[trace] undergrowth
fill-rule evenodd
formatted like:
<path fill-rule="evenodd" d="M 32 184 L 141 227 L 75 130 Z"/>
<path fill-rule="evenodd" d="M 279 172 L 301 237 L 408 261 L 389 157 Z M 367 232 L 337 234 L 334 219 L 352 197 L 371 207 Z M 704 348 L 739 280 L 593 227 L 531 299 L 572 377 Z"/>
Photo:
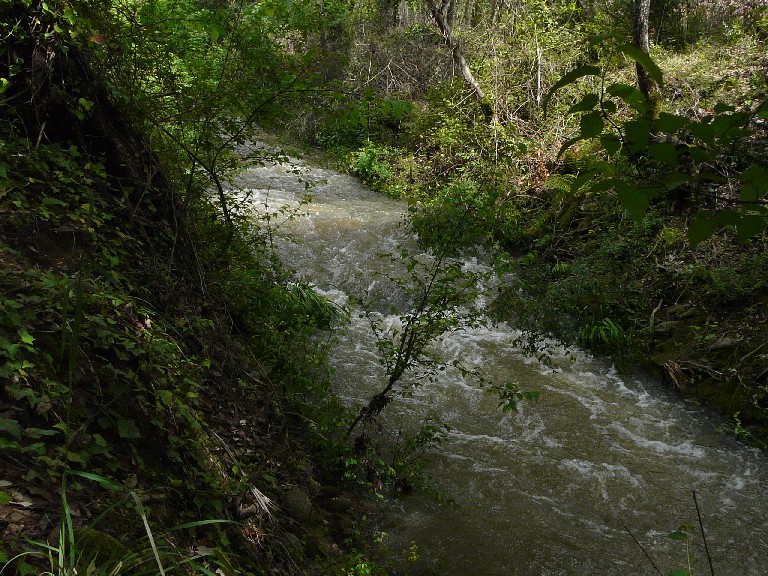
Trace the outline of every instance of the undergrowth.
<path fill-rule="evenodd" d="M 193 158 L 185 170 L 180 149 L 158 151 L 134 128 L 146 119 L 130 115 L 142 111 L 116 85 L 95 74 L 87 49 L 101 39 L 79 35 L 90 23 L 74 6 L 33 2 L 0 3 L 4 35 L 2 79 L 0 111 L 0 401 L 0 569 L 4 573 L 98 574 L 145 573 L 293 573 L 300 564 L 328 574 L 349 560 L 339 549 L 332 550 L 325 512 L 318 513 L 311 526 L 299 524 L 277 506 L 288 485 L 317 483 L 308 449 L 311 444 L 340 452 L 332 438 L 345 415 L 330 393 L 322 332 L 343 321 L 343 313 L 305 286 L 288 283 L 289 274 L 270 249 L 270 221 L 255 221 L 234 209 L 223 217 L 222 195 L 213 200 Z M 106 541 L 120 552 L 115 558 L 91 557 L 90 553 Z M 216 165 L 209 164 L 205 173 L 214 178 Z M 41 53 L 49 56 L 41 70 Z"/>
<path fill-rule="evenodd" d="M 613 187 L 589 187 L 584 173 L 593 173 L 605 180 L 631 173 L 637 166 L 640 179 L 689 169 L 676 149 L 672 168 L 662 168 L 631 155 L 607 154 L 599 141 L 568 139 L 590 130 L 568 109 L 579 110 L 581 92 L 599 92 L 601 77 L 586 76 L 575 82 L 561 82 L 544 115 L 541 96 L 565 76 L 568 65 L 605 63 L 609 75 L 603 80 L 633 87 L 636 81 L 635 64 L 616 49 L 631 36 L 627 12 L 616 13 L 555 9 L 533 2 L 523 11 L 484 15 L 471 24 L 459 21 L 473 74 L 486 91 L 500 121 L 488 123 L 460 78 L 434 78 L 424 91 L 410 93 L 415 105 L 404 116 L 395 139 L 385 123 L 369 122 L 365 142 L 335 140 L 336 148 L 346 145 L 350 170 L 377 189 L 408 199 L 420 241 L 436 246 L 450 233 L 461 244 L 483 243 L 511 257 L 514 279 L 492 307 L 500 318 L 514 317 L 522 325 L 614 356 L 622 366 L 643 365 L 681 392 L 702 398 L 727 414 L 737 414 L 736 432 L 742 437 L 767 434 L 763 391 L 768 361 L 763 343 L 766 330 L 764 273 L 766 236 L 756 224 L 756 237 L 740 243 L 731 225 L 693 248 L 687 238 L 698 238 L 704 219 L 696 211 L 721 209 L 730 193 L 724 183 L 737 181 L 738 160 L 764 166 L 764 120 L 756 118 L 733 161 L 729 144 L 712 163 L 692 163 L 699 172 L 716 171 L 711 190 L 697 184 L 695 173 L 684 187 L 673 183 L 646 210 L 625 211 Z M 702 7 L 679 30 L 669 17 L 677 8 L 664 5 L 652 17 L 667 14 L 650 53 L 664 77 L 664 111 L 692 121 L 693 131 L 733 109 L 753 111 L 766 97 L 763 12 L 745 8 L 729 21 L 719 19 Z M 404 23 L 379 30 L 384 54 L 397 61 L 389 43 L 411 30 Z M 618 109 L 612 120 L 620 125 L 632 116 Z M 381 86 L 369 102 L 388 96 L 388 87 Z M 551 22 L 551 30 L 541 34 L 536 23 Z M 515 31 L 508 39 L 495 36 L 504 29 Z M 435 56 L 422 48 L 425 63 Z M 327 126 L 323 137 L 333 138 Z M 563 141 L 572 146 L 563 153 Z"/>

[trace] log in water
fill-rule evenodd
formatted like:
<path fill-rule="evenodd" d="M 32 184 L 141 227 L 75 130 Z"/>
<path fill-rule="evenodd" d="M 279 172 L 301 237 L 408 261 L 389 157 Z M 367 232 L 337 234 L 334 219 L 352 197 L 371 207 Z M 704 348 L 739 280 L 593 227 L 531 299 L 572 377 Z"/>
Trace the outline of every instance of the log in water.
<path fill-rule="evenodd" d="M 516 341 L 520 332 L 504 324 L 450 334 L 437 343 L 446 359 L 458 358 L 481 369 L 488 378 L 517 383 L 522 389 L 540 391 L 540 400 L 523 402 L 516 412 L 504 413 L 497 407 L 498 399 L 450 370 L 439 380 L 388 406 L 388 426 L 413 428 L 432 415 L 452 427 L 445 441 L 431 450 L 432 474 L 455 504 L 443 507 L 422 495 L 386 500 L 378 528 L 386 534 L 385 543 L 397 553 L 416 541 L 420 560 L 408 569 L 413 573 L 463 575 L 542 575 L 657 574 L 625 528 L 645 547 L 663 573 L 687 565 L 685 544 L 667 537 L 682 524 L 692 525 L 691 566 L 694 574 L 710 574 L 691 493 L 696 490 L 716 575 L 763 576 L 768 573 L 768 523 L 766 519 L 768 463 L 763 455 L 738 443 L 725 429 L 725 423 L 646 378 L 620 376 L 609 362 L 580 350 L 543 341 L 552 361 L 548 366 L 523 353 Z M 376 254 L 399 253 L 399 245 L 417 251 L 414 234 L 402 225 L 404 204 L 365 189 L 356 179 L 304 164 L 297 175 L 293 167 L 277 165 L 250 169 L 233 183 L 258 211 L 264 204 L 296 206 L 308 189 L 313 201 L 301 209 L 306 215 L 279 229 L 295 239 L 280 241 L 280 253 L 300 277 L 314 284 L 320 293 L 341 304 L 348 304 L 367 291 L 377 292 L 377 272 L 393 265 Z M 333 352 L 338 394 L 350 403 L 363 404 L 385 381 L 368 321 L 354 313 L 352 323 Z"/>

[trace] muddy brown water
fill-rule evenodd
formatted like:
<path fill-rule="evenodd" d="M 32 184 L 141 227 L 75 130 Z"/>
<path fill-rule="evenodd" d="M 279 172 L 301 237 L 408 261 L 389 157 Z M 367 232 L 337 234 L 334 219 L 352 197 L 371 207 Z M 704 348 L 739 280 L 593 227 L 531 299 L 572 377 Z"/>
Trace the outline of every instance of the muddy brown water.
<path fill-rule="evenodd" d="M 516 343 L 520 331 L 504 324 L 453 333 L 436 343 L 445 359 L 457 358 L 481 369 L 487 378 L 515 382 L 523 389 L 540 391 L 540 400 L 523 402 L 516 412 L 502 413 L 497 398 L 449 369 L 437 382 L 415 389 L 413 394 L 388 406 L 387 425 L 392 430 L 414 428 L 431 416 L 446 422 L 451 429 L 442 443 L 430 449 L 431 473 L 453 505 L 440 505 L 430 498 L 417 495 L 383 500 L 375 526 L 388 550 L 412 573 L 492 576 L 657 574 L 627 530 L 644 546 L 662 573 L 689 564 L 685 544 L 667 537 L 682 524 L 692 525 L 690 564 L 694 575 L 710 574 L 691 493 L 697 494 L 716 575 L 765 576 L 768 572 L 768 462 L 764 455 L 737 442 L 727 431 L 726 423 L 674 395 L 661 384 L 640 376 L 619 375 L 609 360 L 553 342 L 539 341 L 551 359 L 549 366 L 524 353 Z M 288 205 L 304 215 L 278 228 L 279 252 L 299 277 L 314 284 L 319 292 L 339 304 L 350 305 L 365 292 L 376 293 L 382 280 L 376 274 L 394 265 L 377 254 L 417 250 L 414 234 L 402 225 L 404 204 L 366 189 L 354 178 L 299 162 L 295 165 L 273 165 L 249 169 L 231 184 L 255 211 Z M 384 375 L 368 321 L 353 312 L 350 326 L 332 352 L 339 396 L 351 404 L 362 404 L 383 385 Z M 418 561 L 407 562 L 403 551 L 415 541 Z M 382 319 L 396 327 L 398 313 Z M 298 203 L 309 192 L 313 201 L 301 207 Z M 482 263 L 471 257 L 465 264 L 482 267 Z"/>

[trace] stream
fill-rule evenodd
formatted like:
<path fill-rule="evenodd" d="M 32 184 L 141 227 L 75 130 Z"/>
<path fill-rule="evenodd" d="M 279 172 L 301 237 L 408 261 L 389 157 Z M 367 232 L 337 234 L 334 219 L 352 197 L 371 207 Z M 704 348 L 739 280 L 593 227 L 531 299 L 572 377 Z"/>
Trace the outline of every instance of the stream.
<path fill-rule="evenodd" d="M 440 505 L 427 496 L 415 495 L 384 499 L 374 524 L 385 545 L 411 574 L 500 576 L 609 575 L 658 575 L 638 541 L 663 573 L 689 565 L 685 541 L 674 541 L 667 536 L 682 524 L 691 525 L 690 564 L 693 575 L 710 575 L 692 493 L 696 493 L 716 576 L 763 576 L 768 573 L 768 462 L 763 455 L 739 443 L 727 432 L 726 423 L 647 377 L 619 375 L 609 360 L 555 342 L 541 341 L 551 360 L 545 364 L 525 353 L 517 342 L 521 331 L 504 323 L 449 334 L 436 344 L 445 360 L 457 359 L 480 368 L 488 379 L 514 382 L 525 390 L 539 391 L 540 399 L 522 401 L 516 411 L 502 412 L 496 396 L 448 369 L 438 381 L 415 389 L 412 395 L 389 404 L 385 425 L 393 430 L 416 428 L 430 416 L 451 426 L 443 442 L 429 449 L 430 473 L 452 504 Z M 379 272 L 392 273 L 393 263 L 376 255 L 418 250 L 414 233 L 402 224 L 405 204 L 363 188 L 357 179 L 296 161 L 296 165 L 273 165 L 248 169 L 231 184 L 256 211 L 288 205 L 304 215 L 277 228 L 279 252 L 298 277 L 315 285 L 318 292 L 338 304 L 350 306 L 367 291 L 376 293 Z M 337 393 L 349 404 L 362 405 L 387 382 L 368 320 L 353 312 L 351 324 L 332 351 Z M 407 561 L 403 551 L 416 542 L 417 561 Z M 472 257 L 465 264 L 482 267 L 482 262 Z M 307 192 L 312 202 L 298 205 Z"/>

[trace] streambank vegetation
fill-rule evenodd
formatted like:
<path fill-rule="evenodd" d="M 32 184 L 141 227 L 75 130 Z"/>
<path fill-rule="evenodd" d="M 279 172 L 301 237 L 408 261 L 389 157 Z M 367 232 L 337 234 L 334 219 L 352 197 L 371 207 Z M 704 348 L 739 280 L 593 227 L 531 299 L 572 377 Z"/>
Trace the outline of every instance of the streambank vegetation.
<path fill-rule="evenodd" d="M 359 508 L 339 480 L 353 460 L 346 432 L 353 419 L 330 395 L 324 336 L 345 314 L 299 284 L 271 250 L 271 219 L 253 219 L 226 185 L 237 170 L 281 156 L 264 147 L 248 148 L 262 126 L 323 148 L 374 188 L 412 202 L 413 223 L 424 243 L 485 244 L 497 253 L 500 269 L 517 277 L 494 304 L 494 314 L 634 363 L 639 360 L 685 394 L 697 394 L 733 417 L 734 431 L 753 442 L 765 442 L 768 357 L 766 346 L 766 38 L 768 19 L 764 3 L 671 1 L 649 7 L 650 58 L 632 40 L 634 4 L 628 0 L 552 1 L 397 1 L 320 2 L 0 0 L 0 357 L 0 471 L 0 559 L 6 572 L 31 573 L 370 574 L 377 567 L 353 548 L 357 530 L 349 510 Z M 637 88 L 637 64 L 658 84 L 658 98 Z"/>
<path fill-rule="evenodd" d="M 352 14 L 351 42 L 340 92 L 305 110 L 303 123 L 287 122 L 285 128 L 335 153 L 339 163 L 377 189 L 411 202 L 415 227 L 426 244 L 440 244 L 449 230 L 453 241 L 491 246 L 516 279 L 494 305 L 496 313 L 540 334 L 550 334 L 610 355 L 629 367 L 639 363 L 683 394 L 697 397 L 729 416 L 735 433 L 764 447 L 768 366 L 766 300 L 766 146 L 767 110 L 766 5 L 760 2 L 637 2 L 631 1 L 409 2 L 359 1 Z"/>
<path fill-rule="evenodd" d="M 252 138 L 255 121 L 283 114 L 310 86 L 321 86 L 324 79 L 310 69 L 334 25 L 333 6 L 292 8 L 281 4 L 181 2 L 76 2 L 0 1 L 0 299 L 0 571 L 6 574 L 345 574 L 367 562 L 350 548 L 356 533 L 351 502 L 338 483 L 347 449 L 342 437 L 345 414 L 330 393 L 323 334 L 345 319 L 343 313 L 315 295 L 309 287 L 288 283 L 289 273 L 269 248 L 270 221 L 247 216 L 225 186 L 239 166 L 275 159 L 268 149 L 244 151 L 242 144 Z"/>

